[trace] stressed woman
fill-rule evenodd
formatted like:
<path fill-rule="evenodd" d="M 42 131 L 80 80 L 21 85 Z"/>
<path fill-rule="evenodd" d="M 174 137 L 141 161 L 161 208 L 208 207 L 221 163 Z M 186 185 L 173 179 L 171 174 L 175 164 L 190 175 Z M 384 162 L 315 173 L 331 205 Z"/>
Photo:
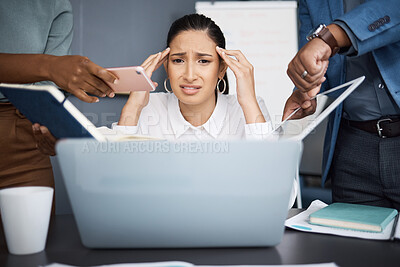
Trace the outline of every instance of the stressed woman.
<path fill-rule="evenodd" d="M 211 19 L 199 14 L 191 14 L 176 20 L 172 25 L 168 34 L 167 47 L 164 51 L 150 56 L 143 62 L 142 66 L 150 78 L 155 70 L 164 65 L 168 78 L 163 82 L 167 93 L 151 93 L 143 91 L 132 92 L 121 113 L 120 120 L 112 125 L 113 129 L 122 134 L 151 136 L 173 141 L 197 141 L 220 140 L 261 139 L 277 138 L 272 133 L 272 124 L 263 100 L 255 95 L 254 71 L 252 66 L 240 51 L 226 50 L 224 36 L 220 29 Z M 50 139 L 48 130 L 39 125 L 34 125 L 34 132 L 40 147 L 45 154 L 54 149 L 55 138 Z M 227 67 L 231 69 L 236 77 L 237 95 L 228 95 L 228 84 L 226 76 Z M 293 205 L 296 196 L 297 184 L 294 180 L 289 208 Z M 168 79 L 170 85 L 168 89 Z"/>
<path fill-rule="evenodd" d="M 190 14 L 175 21 L 169 30 L 167 42 L 167 49 L 149 57 L 143 62 L 142 66 L 150 77 L 156 69 L 163 65 L 166 71 L 171 89 L 168 89 L 168 83 L 165 79 L 164 86 L 167 93 L 132 92 L 126 104 L 123 109 L 118 123 L 113 123 L 113 128 L 126 134 L 133 134 L 153 136 L 173 140 L 205 140 L 260 139 L 267 138 L 272 130 L 272 124 L 263 100 L 255 96 L 254 68 L 240 51 L 225 50 L 225 39 L 221 30 L 210 18 L 197 14 Z M 237 95 L 228 95 L 228 84 L 226 76 L 226 71 L 229 66 L 236 77 Z"/>

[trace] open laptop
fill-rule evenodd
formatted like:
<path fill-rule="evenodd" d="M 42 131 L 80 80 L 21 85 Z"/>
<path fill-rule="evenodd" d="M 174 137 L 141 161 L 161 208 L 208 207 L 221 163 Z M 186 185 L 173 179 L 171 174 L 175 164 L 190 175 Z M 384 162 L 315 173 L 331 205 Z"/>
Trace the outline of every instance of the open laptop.
<path fill-rule="evenodd" d="M 57 145 L 57 151 L 64 180 L 83 244 L 91 248 L 151 248 L 272 246 L 278 244 L 282 238 L 291 190 L 301 154 L 302 146 L 301 137 L 283 141 L 178 143 L 163 141 L 111 142 L 101 142 L 91 139 L 69 139 L 60 141 Z M 327 108 L 331 111 L 363 81 L 361 79 L 342 86 L 350 86 Z M 330 112 L 322 112 L 319 116 L 327 116 Z"/>
<path fill-rule="evenodd" d="M 302 145 L 300 141 L 254 141 L 186 143 L 178 143 L 162 141 L 110 142 L 98 142 L 92 139 L 65 139 L 58 142 L 56 148 L 64 181 L 83 245 L 90 248 L 166 248 L 274 246 L 281 241 L 294 177 L 301 155 Z"/>

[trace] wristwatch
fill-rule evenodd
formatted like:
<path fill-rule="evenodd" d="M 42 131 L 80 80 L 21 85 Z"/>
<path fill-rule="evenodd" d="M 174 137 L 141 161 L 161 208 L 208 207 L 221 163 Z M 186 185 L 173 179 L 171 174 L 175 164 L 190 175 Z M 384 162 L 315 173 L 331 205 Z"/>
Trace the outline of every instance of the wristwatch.
<path fill-rule="evenodd" d="M 330 46 L 332 52 L 330 57 L 334 56 L 339 50 L 340 48 L 336 40 L 325 24 L 320 24 L 314 29 L 310 31 L 306 38 L 308 42 L 315 38 L 319 38 L 324 41 L 324 42 Z"/>

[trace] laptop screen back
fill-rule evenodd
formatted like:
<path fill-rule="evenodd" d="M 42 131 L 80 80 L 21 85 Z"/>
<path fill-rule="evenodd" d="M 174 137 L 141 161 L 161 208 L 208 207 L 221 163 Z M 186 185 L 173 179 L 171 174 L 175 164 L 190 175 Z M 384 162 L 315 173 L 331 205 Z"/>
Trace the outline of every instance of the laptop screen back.
<path fill-rule="evenodd" d="M 66 139 L 57 143 L 57 151 L 64 180 L 83 244 L 92 248 L 210 247 L 271 246 L 278 244 L 282 238 L 289 199 L 297 166 L 300 159 L 302 146 L 299 141 L 269 142 L 226 142 L 174 143 L 165 141 L 113 142 L 103 143 L 85 139 Z"/>

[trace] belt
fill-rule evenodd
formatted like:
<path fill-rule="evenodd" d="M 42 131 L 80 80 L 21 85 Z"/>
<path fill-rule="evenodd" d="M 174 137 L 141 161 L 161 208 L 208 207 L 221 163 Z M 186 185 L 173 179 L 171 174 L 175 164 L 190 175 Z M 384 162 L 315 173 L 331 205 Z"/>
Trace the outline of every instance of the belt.
<path fill-rule="evenodd" d="M 380 119 L 376 120 L 364 121 L 354 121 L 343 119 L 344 123 L 352 127 L 371 133 L 375 134 L 382 138 L 387 138 L 400 136 L 400 116 L 384 117 Z"/>

